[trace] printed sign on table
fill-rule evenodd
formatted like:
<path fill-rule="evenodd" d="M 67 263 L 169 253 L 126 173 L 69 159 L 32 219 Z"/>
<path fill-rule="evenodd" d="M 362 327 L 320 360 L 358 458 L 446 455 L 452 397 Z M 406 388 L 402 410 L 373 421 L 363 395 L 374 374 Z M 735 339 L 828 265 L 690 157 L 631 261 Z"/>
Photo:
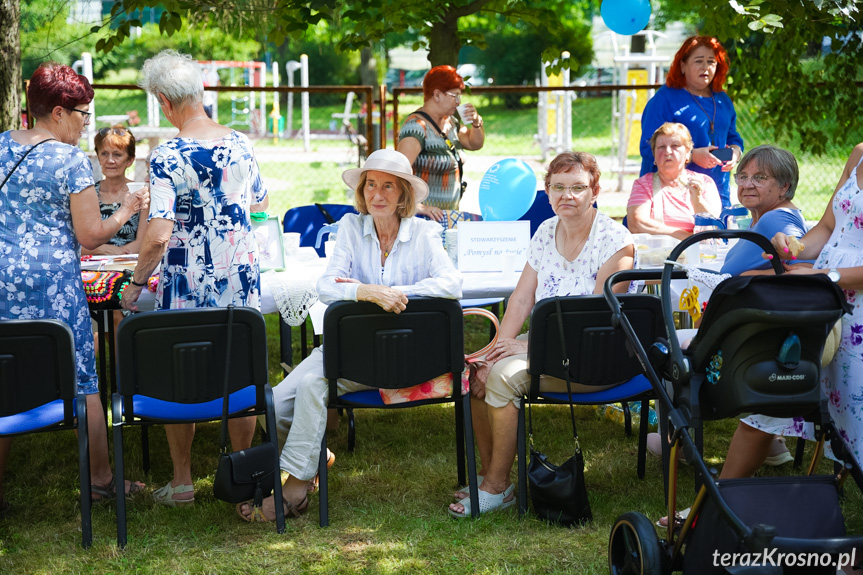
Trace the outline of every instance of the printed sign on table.
<path fill-rule="evenodd" d="M 458 224 L 458 266 L 461 271 L 515 272 L 521 270 L 526 262 L 530 238 L 530 221 L 514 221 L 500 222 L 485 221 L 475 222 L 465 221 Z"/>

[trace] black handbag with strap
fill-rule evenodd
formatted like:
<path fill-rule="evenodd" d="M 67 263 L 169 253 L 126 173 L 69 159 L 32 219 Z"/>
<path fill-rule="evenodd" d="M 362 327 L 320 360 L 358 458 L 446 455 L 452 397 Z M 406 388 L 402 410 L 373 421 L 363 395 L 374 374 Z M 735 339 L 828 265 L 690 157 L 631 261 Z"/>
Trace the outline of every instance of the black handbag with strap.
<path fill-rule="evenodd" d="M 227 452 L 228 431 L 229 387 L 233 317 L 233 304 L 228 308 L 228 330 L 226 344 L 226 360 L 220 442 L 220 455 L 213 485 L 214 496 L 220 500 L 235 504 L 253 500 L 256 507 L 261 507 L 264 498 L 272 492 L 277 453 L 273 443 L 268 441 L 254 447 L 234 452 Z"/>
<path fill-rule="evenodd" d="M 584 475 L 584 461 L 577 434 L 571 388 L 569 361 L 564 338 L 563 317 L 559 297 L 556 302 L 561 344 L 563 351 L 563 364 L 568 395 L 575 447 L 575 455 L 559 466 L 552 464 L 545 455 L 534 447 L 529 393 L 528 398 L 530 459 L 527 472 L 531 499 L 534 511 L 539 517 L 551 522 L 566 526 L 581 524 L 592 520 L 592 514 L 587 493 Z"/>
<path fill-rule="evenodd" d="M 442 137 L 447 145 L 447 149 L 453 156 L 457 164 L 459 173 L 460 191 L 460 198 L 464 195 L 467 185 L 463 178 L 464 174 L 464 164 L 461 155 L 455 145 L 443 131 L 429 115 L 423 111 L 418 109 L 413 113 L 419 115 L 429 122 Z"/>

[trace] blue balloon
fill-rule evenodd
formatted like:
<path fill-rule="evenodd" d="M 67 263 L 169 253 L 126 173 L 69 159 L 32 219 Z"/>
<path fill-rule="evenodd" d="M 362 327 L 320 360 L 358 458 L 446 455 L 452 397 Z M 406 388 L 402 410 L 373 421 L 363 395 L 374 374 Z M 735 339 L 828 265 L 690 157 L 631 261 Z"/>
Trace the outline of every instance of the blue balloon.
<path fill-rule="evenodd" d="M 514 221 L 524 215 L 532 206 L 536 193 L 536 177 L 533 171 L 526 162 L 512 158 L 507 158 L 496 163 L 486 172 L 481 181 L 479 189 L 479 199 L 481 214 L 485 221 Z"/>
<path fill-rule="evenodd" d="M 601 16 L 608 28 L 621 35 L 633 35 L 647 27 L 651 13 L 650 0 L 603 0 L 601 6 Z"/>

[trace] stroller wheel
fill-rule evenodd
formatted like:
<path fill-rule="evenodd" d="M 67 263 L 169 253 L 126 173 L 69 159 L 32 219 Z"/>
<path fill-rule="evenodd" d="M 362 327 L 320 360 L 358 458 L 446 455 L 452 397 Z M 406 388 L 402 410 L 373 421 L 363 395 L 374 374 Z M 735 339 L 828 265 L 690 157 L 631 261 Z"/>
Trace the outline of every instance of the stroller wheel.
<path fill-rule="evenodd" d="M 663 567 L 664 551 L 653 525 L 643 514 L 635 512 L 629 512 L 618 517 L 611 531 L 609 542 L 609 574 L 614 575 L 660 575 L 665 572 Z"/>

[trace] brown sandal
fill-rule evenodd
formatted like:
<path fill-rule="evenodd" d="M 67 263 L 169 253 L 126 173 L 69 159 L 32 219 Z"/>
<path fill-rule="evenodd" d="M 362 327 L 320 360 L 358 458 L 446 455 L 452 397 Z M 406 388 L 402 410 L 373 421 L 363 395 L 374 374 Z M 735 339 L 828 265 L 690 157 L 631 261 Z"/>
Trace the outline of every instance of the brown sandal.
<path fill-rule="evenodd" d="M 309 494 L 316 492 L 319 486 L 319 476 L 317 473 L 314 478 L 310 481 L 307 490 Z M 327 449 L 327 468 L 330 469 L 333 465 L 336 458 L 333 452 Z"/>
<path fill-rule="evenodd" d="M 274 519 L 270 519 L 265 516 L 261 507 L 254 506 L 254 501 L 251 500 L 237 504 L 235 508 L 237 513 L 244 521 L 253 523 L 258 522 L 264 523 L 274 521 Z M 291 517 L 298 518 L 307 512 L 309 507 L 309 502 L 308 497 L 304 497 L 303 501 L 296 505 L 289 501 L 283 499 L 283 511 L 286 518 Z M 242 505 L 251 505 L 252 511 L 249 517 L 242 513 Z"/>

